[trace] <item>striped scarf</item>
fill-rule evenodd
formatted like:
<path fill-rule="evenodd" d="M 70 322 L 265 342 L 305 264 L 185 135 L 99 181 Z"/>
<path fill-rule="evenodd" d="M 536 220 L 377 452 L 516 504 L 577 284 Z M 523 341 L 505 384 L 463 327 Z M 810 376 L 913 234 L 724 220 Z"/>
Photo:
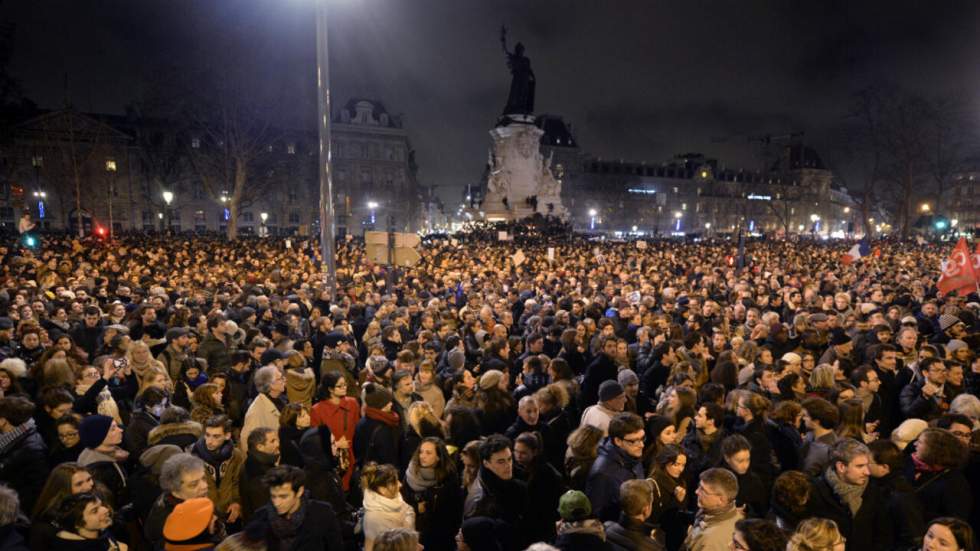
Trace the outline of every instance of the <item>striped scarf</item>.
<path fill-rule="evenodd" d="M 6 433 L 0 434 L 0 454 L 4 454 L 8 452 L 10 447 L 23 435 L 35 427 L 34 419 L 31 418 L 11 431 Z"/>

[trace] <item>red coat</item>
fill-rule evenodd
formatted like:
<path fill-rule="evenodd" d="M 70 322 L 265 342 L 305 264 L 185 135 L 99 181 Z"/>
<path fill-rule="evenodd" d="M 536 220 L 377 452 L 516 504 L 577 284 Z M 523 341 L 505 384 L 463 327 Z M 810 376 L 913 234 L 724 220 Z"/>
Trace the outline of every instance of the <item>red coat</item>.
<path fill-rule="evenodd" d="M 320 401 L 311 408 L 311 426 L 315 427 L 325 425 L 329 428 L 335 439 L 346 437 L 349 447 L 349 466 L 343 477 L 343 487 L 346 492 L 349 488 L 350 480 L 355 462 L 355 457 L 353 451 L 353 442 L 356 426 L 361 417 L 359 405 L 355 399 L 350 397 L 343 397 L 337 405 L 328 400 Z"/>

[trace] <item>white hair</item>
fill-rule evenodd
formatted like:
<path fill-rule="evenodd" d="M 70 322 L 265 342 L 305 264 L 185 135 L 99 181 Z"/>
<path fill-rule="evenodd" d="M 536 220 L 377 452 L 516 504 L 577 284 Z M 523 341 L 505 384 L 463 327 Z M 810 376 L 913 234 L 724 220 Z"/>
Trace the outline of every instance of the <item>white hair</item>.
<path fill-rule="evenodd" d="M 950 405 L 950 412 L 965 415 L 973 421 L 975 429 L 980 422 L 980 398 L 970 394 L 960 394 L 954 398 Z"/>
<path fill-rule="evenodd" d="M 25 361 L 19 358 L 8 358 L 0 362 L 0 369 L 8 372 L 13 378 L 21 378 L 25 376 L 27 372 L 27 367 Z"/>

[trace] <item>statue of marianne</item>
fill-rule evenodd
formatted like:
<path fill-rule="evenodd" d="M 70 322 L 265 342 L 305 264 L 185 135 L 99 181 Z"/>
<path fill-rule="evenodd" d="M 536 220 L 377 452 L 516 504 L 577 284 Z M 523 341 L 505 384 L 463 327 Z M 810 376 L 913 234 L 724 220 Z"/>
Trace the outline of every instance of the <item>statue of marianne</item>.
<path fill-rule="evenodd" d="M 512 74 L 512 80 L 508 100 L 502 115 L 515 114 L 529 115 L 533 114 L 535 89 L 535 77 L 528 57 L 524 56 L 524 46 L 519 41 L 515 46 L 513 52 L 508 51 L 506 40 L 506 27 L 501 27 L 501 43 L 504 51 L 507 56 L 507 64 Z"/>

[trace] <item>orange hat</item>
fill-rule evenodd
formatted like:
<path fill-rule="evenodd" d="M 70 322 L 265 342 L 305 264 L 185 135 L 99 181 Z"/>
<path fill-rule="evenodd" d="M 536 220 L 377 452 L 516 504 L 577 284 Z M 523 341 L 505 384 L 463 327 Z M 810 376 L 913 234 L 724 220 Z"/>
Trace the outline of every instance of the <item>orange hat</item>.
<path fill-rule="evenodd" d="M 190 499 L 178 504 L 168 516 L 163 527 L 163 535 L 167 543 L 179 544 L 192 543 L 199 536 L 206 533 L 214 513 L 214 505 L 208 497 Z"/>

